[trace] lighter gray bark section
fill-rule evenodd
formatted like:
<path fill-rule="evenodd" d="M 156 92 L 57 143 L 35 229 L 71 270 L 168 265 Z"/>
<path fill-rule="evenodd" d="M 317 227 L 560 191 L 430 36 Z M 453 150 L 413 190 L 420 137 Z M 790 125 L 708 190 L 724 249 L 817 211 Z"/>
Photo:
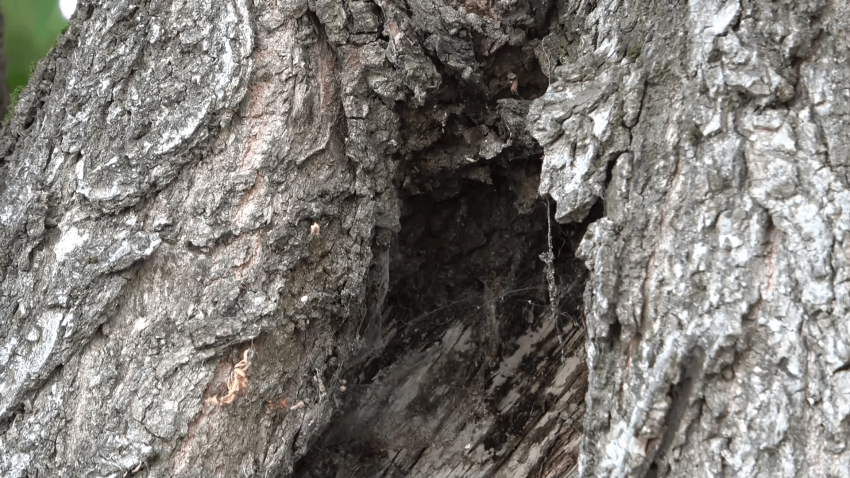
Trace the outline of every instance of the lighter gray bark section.
<path fill-rule="evenodd" d="M 850 416 L 850 386 L 847 314 L 847 234 L 848 228 L 847 127 L 847 6 L 845 2 L 807 1 L 793 2 L 694 0 L 687 2 L 647 2 L 604 0 L 585 10 L 586 2 L 565 2 L 560 13 L 565 26 L 575 26 L 583 35 L 569 49 L 543 48 L 543 54 L 558 56 L 563 65 L 554 68 L 549 92 L 535 103 L 529 120 L 546 153 L 541 191 L 558 200 L 558 218 L 567 221 L 583 218 L 592 202 L 603 198 L 607 217 L 591 225 L 579 251 L 592 273 L 586 296 L 590 384 L 581 465 L 581 476 L 723 476 L 850 476 L 847 421 Z M 605 191 L 606 167 L 613 166 Z"/>

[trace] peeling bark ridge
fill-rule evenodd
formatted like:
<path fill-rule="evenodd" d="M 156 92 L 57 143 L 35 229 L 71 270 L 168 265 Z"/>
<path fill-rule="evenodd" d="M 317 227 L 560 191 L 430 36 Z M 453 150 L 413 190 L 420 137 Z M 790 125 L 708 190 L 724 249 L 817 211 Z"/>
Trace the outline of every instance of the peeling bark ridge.
<path fill-rule="evenodd" d="M 846 4 L 821 1 L 786 2 L 701 0 L 686 2 L 565 2 L 558 13 L 564 32 L 544 39 L 543 50 L 558 60 L 548 92 L 531 107 L 530 127 L 546 151 L 540 189 L 558 200 L 558 220 L 580 220 L 594 200 L 604 200 L 605 217 L 591 225 L 578 252 L 592 272 L 586 295 L 589 385 L 580 471 L 581 476 L 848 476 L 847 429 L 847 349 L 845 265 L 846 128 L 841 127 L 847 108 L 845 54 Z"/>

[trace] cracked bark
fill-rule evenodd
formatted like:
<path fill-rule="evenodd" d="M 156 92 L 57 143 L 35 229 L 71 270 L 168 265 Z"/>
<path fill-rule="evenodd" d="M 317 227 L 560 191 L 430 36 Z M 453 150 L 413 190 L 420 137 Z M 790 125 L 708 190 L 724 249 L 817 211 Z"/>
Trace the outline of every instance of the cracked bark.
<path fill-rule="evenodd" d="M 715 476 L 848 476 L 847 328 L 845 322 L 846 141 L 847 7 L 840 2 L 732 0 L 388 1 L 82 2 L 66 34 L 36 69 L 0 139 L 0 450 L 2 476 Z M 209 403 L 230 393 L 232 404 Z"/>

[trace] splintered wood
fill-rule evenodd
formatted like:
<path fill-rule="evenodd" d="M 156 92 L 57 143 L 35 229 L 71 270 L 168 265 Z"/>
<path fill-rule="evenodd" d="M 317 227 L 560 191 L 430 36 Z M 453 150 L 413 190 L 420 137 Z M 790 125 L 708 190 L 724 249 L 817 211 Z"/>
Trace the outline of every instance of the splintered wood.
<path fill-rule="evenodd" d="M 213 396 L 206 399 L 205 402 L 215 405 L 225 405 L 233 403 L 238 394 L 247 390 L 248 382 L 246 373 L 249 366 L 249 355 L 251 348 L 245 350 L 242 360 L 235 365 L 227 382 L 228 393 L 220 398 Z"/>

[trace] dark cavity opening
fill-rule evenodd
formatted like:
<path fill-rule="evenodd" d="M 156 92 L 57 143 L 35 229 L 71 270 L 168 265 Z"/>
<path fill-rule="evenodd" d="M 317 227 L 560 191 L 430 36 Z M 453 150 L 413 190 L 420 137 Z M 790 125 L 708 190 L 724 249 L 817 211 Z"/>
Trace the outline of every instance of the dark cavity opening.
<path fill-rule="evenodd" d="M 559 411 L 580 411 L 576 421 L 581 423 L 586 385 L 582 300 L 586 271 L 573 252 L 587 225 L 559 225 L 553 218 L 555 207 L 536 194 L 542 160 L 539 154 L 522 159 L 498 158 L 431 174 L 412 174 L 421 165 L 411 161 L 406 186 L 401 189 L 403 204 L 401 227 L 390 253 L 390 286 L 381 315 L 379 346 L 346 375 L 347 401 L 295 470 L 298 477 L 336 477 L 405 476 L 439 455 L 440 460 L 469 458 L 470 454 L 484 459 L 481 470 L 497 470 L 525 441 L 539 439 L 558 426 Z M 549 233 L 552 239 L 553 269 L 560 300 L 554 308 L 550 302 L 546 265 L 540 255 L 549 252 Z M 577 449 L 564 456 L 574 462 Z"/>
<path fill-rule="evenodd" d="M 555 205 L 537 195 L 543 151 L 524 128 L 530 99 L 543 94 L 547 83 L 535 59 L 519 48 L 505 48 L 484 65 L 484 76 L 492 78 L 485 89 L 443 74 L 443 86 L 422 108 L 405 110 L 399 105 L 408 153 L 398 158 L 397 186 L 402 204 L 401 230 L 395 234 L 389 252 L 389 283 L 385 300 L 371 311 L 358 330 L 366 343 L 363 356 L 345 373 L 345 397 L 326 430 L 296 464 L 293 477 L 390 477 L 432 473 L 430 466 L 467 463 L 463 476 L 489 476 L 522 453 L 523 447 L 558 434 L 531 469 L 536 473 L 571 469 L 577 462 L 587 378 L 584 356 L 583 295 L 587 272 L 574 252 L 589 223 L 601 215 L 601 204 L 583 224 L 561 225 L 554 220 Z M 554 280 L 555 300 L 551 298 L 550 279 Z"/>

